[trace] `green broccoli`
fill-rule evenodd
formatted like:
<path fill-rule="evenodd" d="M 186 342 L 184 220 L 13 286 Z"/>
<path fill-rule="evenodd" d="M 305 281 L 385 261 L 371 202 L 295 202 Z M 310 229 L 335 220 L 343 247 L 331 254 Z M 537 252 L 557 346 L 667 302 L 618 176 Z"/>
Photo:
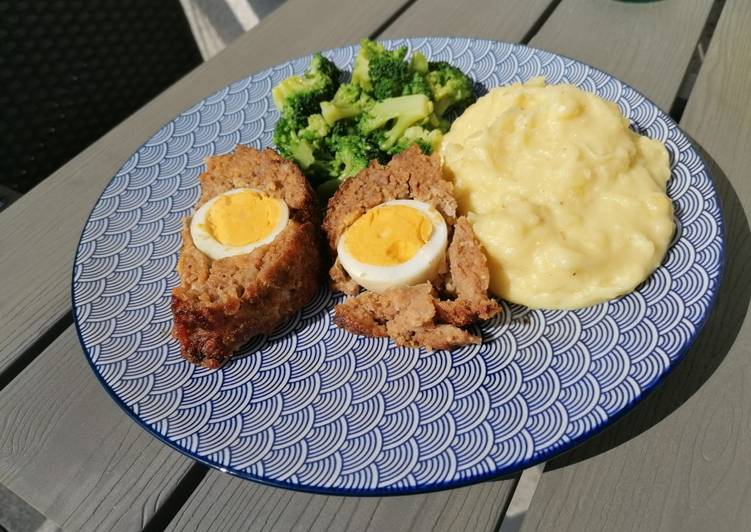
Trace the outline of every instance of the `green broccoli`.
<path fill-rule="evenodd" d="M 338 170 L 332 164 L 334 159 L 334 155 L 331 150 L 328 143 L 331 132 L 331 128 L 321 114 L 315 114 L 308 117 L 308 123 L 307 127 L 300 131 L 300 138 L 311 146 L 314 159 L 312 163 L 305 169 L 308 176 L 315 181 L 321 181 L 338 175 Z"/>
<path fill-rule="evenodd" d="M 332 135 L 327 139 L 330 149 L 334 151 L 334 159 L 328 163 L 328 167 L 330 178 L 322 182 L 316 189 L 321 200 L 325 202 L 331 197 L 342 182 L 367 167 L 372 160 L 383 160 L 385 155 L 379 150 L 378 146 L 370 142 L 369 138 L 358 135 L 355 131 L 355 134 Z"/>
<path fill-rule="evenodd" d="M 320 102 L 332 98 L 339 85 L 340 71 L 333 62 L 324 57 L 320 53 L 316 53 L 313 57 L 309 66 L 302 76 L 290 76 L 278 84 L 272 91 L 272 97 L 279 112 L 284 111 L 285 107 L 291 107 L 295 114 L 306 116 L 318 112 Z"/>
<path fill-rule="evenodd" d="M 313 167 L 314 163 L 325 155 L 325 139 L 329 132 L 329 126 L 320 114 L 311 115 L 307 120 L 307 126 L 300 129 L 296 114 L 285 112 L 277 123 L 273 140 L 282 155 L 297 162 L 303 170 L 311 169 L 309 173 L 313 175 L 322 173 L 321 165 Z"/>
<path fill-rule="evenodd" d="M 336 122 L 341 120 L 355 117 L 362 113 L 363 109 L 370 104 L 371 98 L 357 85 L 350 83 L 346 83 L 341 85 L 333 97 L 331 101 L 324 101 L 320 103 L 321 112 L 326 121 L 332 125 Z"/>
<path fill-rule="evenodd" d="M 362 39 L 360 42 L 360 48 L 355 58 L 352 74 L 352 83 L 359 86 L 365 91 L 370 92 L 372 88 L 369 75 L 369 61 L 371 56 L 379 54 L 384 50 L 383 46 L 376 42 L 368 39 Z"/>
<path fill-rule="evenodd" d="M 273 137 L 273 140 L 279 151 L 283 156 L 296 162 L 304 169 L 308 167 L 314 160 L 312 147 L 305 141 L 299 138 L 297 116 L 293 113 L 283 113 L 276 125 Z"/>
<path fill-rule="evenodd" d="M 356 174 L 361 170 L 367 167 L 371 160 L 378 158 L 378 148 L 370 143 L 367 138 L 357 135 L 348 135 L 334 138 L 329 142 L 334 151 L 334 158 L 331 164 L 333 175 L 337 176 L 343 179 Z"/>
<path fill-rule="evenodd" d="M 412 55 L 410 63 L 410 66 L 413 71 L 423 74 L 427 73 L 429 68 L 429 64 L 427 59 L 424 54 L 418 51 L 414 51 Z"/>
<path fill-rule="evenodd" d="M 368 166 L 373 159 L 385 164 L 393 156 L 417 144 L 425 154 L 437 151 L 442 139 L 442 133 L 448 130 L 452 116 L 474 101 L 473 85 L 470 79 L 458 69 L 444 62 L 429 62 L 422 53 L 416 51 L 408 61 L 406 47 L 387 51 L 382 44 L 364 38 L 355 60 L 351 83 L 339 84 L 340 72 L 333 63 L 319 54 L 314 55 L 310 65 L 303 75 L 289 77 L 273 89 L 274 102 L 282 113 L 274 133 L 274 141 L 282 155 L 298 163 L 324 200 L 331 196 L 341 182 Z"/>
<path fill-rule="evenodd" d="M 413 72 L 411 79 L 408 83 L 404 85 L 402 92 L 403 95 L 419 94 L 423 94 L 429 98 L 432 98 L 432 91 L 425 78 L 424 75 L 419 72 Z"/>
<path fill-rule="evenodd" d="M 414 144 L 418 145 L 424 154 L 429 155 L 436 151 L 439 147 L 443 136 L 440 130 L 436 129 L 432 130 L 428 130 L 420 126 L 413 126 L 406 129 L 403 135 L 389 151 L 389 155 L 394 155 L 402 152 Z"/>
<path fill-rule="evenodd" d="M 432 129 L 436 129 L 444 133 L 448 132 L 451 122 L 446 118 L 438 116 L 434 111 L 429 117 L 426 125 Z"/>
<path fill-rule="evenodd" d="M 352 82 L 371 94 L 378 100 L 404 95 L 405 86 L 411 82 L 413 73 L 405 59 L 407 51 L 407 47 L 401 47 L 395 50 L 386 50 L 381 44 L 366 39 L 361 42 L 361 46 L 355 61 L 352 78 Z"/>
<path fill-rule="evenodd" d="M 301 136 L 307 140 L 318 143 L 322 142 L 329 133 L 330 129 L 330 126 L 321 114 L 313 114 L 308 117 L 307 122 L 307 127 L 301 131 Z"/>
<path fill-rule="evenodd" d="M 337 137 L 360 134 L 357 125 L 357 118 L 352 119 L 347 119 L 339 120 L 330 127 L 329 140 L 330 144 Z"/>
<path fill-rule="evenodd" d="M 393 147 L 408 127 L 421 122 L 430 116 L 433 110 L 432 102 L 423 94 L 410 95 L 391 98 L 377 102 L 362 114 L 358 122 L 358 127 L 361 134 L 367 136 L 389 124 L 389 128 L 378 132 L 379 146 L 381 150 L 388 151 Z"/>
<path fill-rule="evenodd" d="M 282 155 L 297 162 L 309 177 L 329 178 L 324 161 L 333 157 L 325 151 L 325 139 L 329 132 L 329 125 L 318 112 L 320 108 L 320 102 L 331 98 L 337 90 L 341 73 L 335 64 L 318 53 L 314 55 L 303 76 L 292 76 L 284 80 L 271 91 L 274 101 L 282 114 L 276 125 L 273 140 Z"/>
<path fill-rule="evenodd" d="M 400 48 L 393 51 L 385 51 L 382 53 L 371 57 L 369 64 L 369 75 L 373 94 L 376 99 L 381 100 L 402 95 L 406 87 L 412 79 L 412 72 L 410 71 L 408 63 L 404 60 L 407 50 L 406 48 Z"/>
<path fill-rule="evenodd" d="M 471 79 L 460 70 L 446 62 L 431 62 L 428 66 L 429 71 L 426 76 L 426 82 L 431 88 L 435 114 L 439 118 L 443 118 L 449 109 L 460 111 L 476 100 Z"/>

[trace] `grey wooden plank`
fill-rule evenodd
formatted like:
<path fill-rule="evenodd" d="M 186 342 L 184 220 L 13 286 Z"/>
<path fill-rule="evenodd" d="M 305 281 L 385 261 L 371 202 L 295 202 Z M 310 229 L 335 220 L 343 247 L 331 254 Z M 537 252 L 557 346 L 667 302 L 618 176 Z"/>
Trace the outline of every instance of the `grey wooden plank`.
<path fill-rule="evenodd" d="M 387 38 L 418 36 L 431 36 L 458 35 L 514 42 L 522 40 L 553 0 L 528 0 L 521 2 L 514 0 L 477 0 L 460 2 L 455 0 L 421 0 L 410 7 L 382 33 L 382 37 Z"/>
<path fill-rule="evenodd" d="M 724 8 L 704 62 L 681 121 L 681 126 L 701 144 L 721 166 L 729 178 L 747 213 L 751 207 L 751 181 L 749 177 L 751 165 L 751 154 L 748 149 L 751 144 L 751 108 L 748 103 L 751 98 L 751 49 L 749 45 L 749 29 L 751 25 L 751 3 L 744 0 L 728 0 Z"/>
<path fill-rule="evenodd" d="M 680 124 L 714 160 L 712 169 L 725 213 L 727 245 L 726 271 L 717 306 L 702 334 L 681 365 L 639 408 L 611 430 L 554 463 L 549 463 L 524 523 L 523 530 L 599 531 L 603 530 L 728 531 L 747 530 L 751 519 L 751 403 L 751 320 L 747 317 L 751 288 L 751 235 L 746 214 L 751 206 L 751 151 L 751 108 L 747 105 L 751 92 L 751 55 L 748 48 L 748 29 L 751 25 L 751 4 L 745 0 L 728 0 Z"/>
<path fill-rule="evenodd" d="M 524 517 L 530 506 L 538 484 L 542 476 L 546 463 L 543 462 L 524 470 L 521 474 L 502 520 L 496 532 L 518 532 Z"/>
<path fill-rule="evenodd" d="M 38 532 L 42 529 L 50 530 L 60 530 L 57 526 L 25 501 L 6 487 L 0 484 L 0 530 L 16 532 Z"/>
<path fill-rule="evenodd" d="M 208 475 L 170 525 L 169 530 L 178 531 L 182 530 L 313 531 L 386 531 L 393 532 L 466 530 L 471 531 L 494 530 L 513 487 L 513 482 L 499 481 L 431 494 L 377 498 L 364 498 L 314 495 L 266 487 L 215 472 Z"/>
<path fill-rule="evenodd" d="M 666 0 L 649 3 L 635 3 L 595 0 L 563 0 L 548 20 L 530 42 L 531 46 L 542 48 L 575 58 L 602 69 L 630 84 L 650 98 L 662 109 L 669 111 L 714 0 Z"/>
<path fill-rule="evenodd" d="M 188 470 L 193 462 L 162 444 L 136 425 L 106 394 L 95 378 L 83 356 L 74 330 L 71 326 L 0 393 L 0 482 L 65 530 L 140 530 Z"/>
<path fill-rule="evenodd" d="M 3 274 L 0 295 L 0 374 L 70 309 L 70 280 L 73 256 L 83 223 L 98 196 L 110 178 L 133 151 L 164 123 L 195 102 L 233 81 L 288 58 L 306 54 L 313 50 L 354 42 L 374 31 L 402 7 L 406 0 L 384 0 L 377 2 L 341 2 L 337 0 L 289 0 L 260 24 L 211 60 L 190 73 L 0 214 L 0 270 Z"/>

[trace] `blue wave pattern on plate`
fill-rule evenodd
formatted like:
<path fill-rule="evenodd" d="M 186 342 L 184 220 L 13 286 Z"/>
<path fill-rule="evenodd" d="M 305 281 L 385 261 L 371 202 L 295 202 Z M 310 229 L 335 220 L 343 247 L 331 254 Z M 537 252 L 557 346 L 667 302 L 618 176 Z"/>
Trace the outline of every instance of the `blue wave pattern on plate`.
<path fill-rule="evenodd" d="M 652 387 L 682 355 L 706 316 L 718 287 L 723 253 L 722 220 L 716 193 L 702 161 L 673 122 L 640 94 L 604 73 L 573 60 L 519 45 L 460 38 L 428 38 L 389 42 L 423 51 L 430 59 L 451 61 L 488 88 L 543 75 L 550 83 L 569 82 L 617 103 L 640 131 L 666 143 L 671 155 L 672 175 L 668 190 L 675 204 L 678 232 L 662 266 L 636 291 L 620 299 L 576 311 L 535 311 L 504 303 L 501 315 L 481 326 L 484 344 L 431 353 L 395 347 L 389 340 L 357 337 L 333 326 L 331 312 L 340 297 L 323 288 L 307 307 L 267 336 L 254 338 L 240 356 L 217 372 L 194 367 L 182 360 L 171 336 L 170 290 L 178 281 L 175 270 L 180 244 L 181 219 L 189 214 L 200 193 L 197 180 L 207 156 L 228 153 L 239 143 L 260 147 L 270 146 L 277 114 L 271 100 L 270 89 L 283 78 L 303 71 L 310 58 L 301 58 L 238 81 L 192 107 L 166 125 L 129 158 L 105 190 L 85 225 L 75 261 L 73 288 L 76 321 L 87 356 L 106 387 L 136 419 L 158 436 L 195 458 L 241 476 L 299 488 L 350 493 L 412 492 L 459 485 L 522 468 L 567 448 L 607 424 Z M 357 47 L 346 47 L 326 52 L 340 67 L 350 69 Z"/>

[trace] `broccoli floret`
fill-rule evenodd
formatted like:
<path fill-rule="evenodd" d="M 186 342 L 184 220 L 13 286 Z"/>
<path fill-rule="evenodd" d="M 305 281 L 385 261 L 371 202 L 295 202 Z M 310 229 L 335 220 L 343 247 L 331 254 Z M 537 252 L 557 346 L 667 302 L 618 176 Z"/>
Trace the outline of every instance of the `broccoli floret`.
<path fill-rule="evenodd" d="M 411 79 L 403 88 L 402 95 L 423 94 L 429 98 L 432 98 L 432 91 L 425 78 L 424 75 L 418 72 L 413 72 Z"/>
<path fill-rule="evenodd" d="M 347 83 L 340 86 L 331 101 L 323 101 L 320 105 L 322 115 L 329 124 L 333 124 L 341 120 L 355 117 L 362 113 L 363 109 L 370 104 L 371 98 L 357 85 L 351 83 Z"/>
<path fill-rule="evenodd" d="M 423 74 L 425 74 L 428 72 L 429 64 L 427 59 L 424 54 L 416 50 L 412 55 L 410 63 L 410 66 L 413 71 Z"/>
<path fill-rule="evenodd" d="M 439 148 L 443 136 L 440 130 L 428 130 L 420 126 L 413 126 L 406 129 L 404 134 L 390 150 L 389 154 L 394 155 L 402 152 L 414 144 L 417 144 L 425 155 L 430 155 Z"/>
<path fill-rule="evenodd" d="M 286 116 L 291 120 L 304 127 L 308 116 L 317 112 L 319 107 L 318 98 L 315 93 L 309 92 L 304 92 L 292 95 L 287 99 L 281 113 Z"/>
<path fill-rule="evenodd" d="M 361 170 L 367 167 L 371 160 L 378 159 L 379 155 L 377 146 L 371 143 L 369 139 L 365 137 L 357 135 L 347 135 L 332 138 L 329 144 L 334 152 L 334 159 L 331 164 L 334 175 L 344 178 L 357 174 Z"/>
<path fill-rule="evenodd" d="M 406 48 L 400 48 L 393 51 L 385 51 L 370 58 L 369 67 L 369 75 L 373 94 L 376 99 L 381 100 L 402 95 L 406 87 L 412 79 L 412 73 L 407 62 L 404 60 L 407 50 Z"/>
<path fill-rule="evenodd" d="M 449 120 L 446 118 L 438 116 L 434 111 L 429 117 L 427 121 L 428 126 L 433 129 L 437 129 L 444 133 L 448 132 L 451 124 Z"/>
<path fill-rule="evenodd" d="M 304 169 L 310 166 L 315 159 L 313 153 L 313 149 L 308 142 L 300 138 L 298 132 L 297 124 L 293 116 L 288 116 L 283 114 L 276 125 L 274 133 L 273 140 L 279 151 L 283 156 L 296 162 Z"/>
<path fill-rule="evenodd" d="M 429 66 L 429 71 L 426 76 L 426 80 L 431 89 L 435 113 L 438 118 L 442 118 L 450 108 L 459 111 L 475 101 L 475 96 L 471 79 L 460 70 L 445 62 L 431 62 Z"/>
<path fill-rule="evenodd" d="M 398 96 L 404 94 L 405 86 L 409 84 L 412 78 L 412 72 L 409 65 L 405 60 L 407 48 L 401 47 L 395 50 L 387 50 L 379 43 L 365 39 L 361 43 L 360 49 L 356 57 L 351 81 L 379 100 Z"/>
<path fill-rule="evenodd" d="M 448 130 L 452 114 L 473 102 L 475 97 L 471 80 L 458 69 L 444 62 L 430 63 L 423 54 L 416 52 L 406 61 L 406 47 L 388 51 L 379 43 L 364 38 L 355 61 L 351 83 L 339 84 L 340 72 L 334 64 L 319 54 L 314 56 L 309 67 L 303 75 L 289 77 L 273 90 L 274 101 L 282 113 L 275 130 L 274 140 L 281 154 L 298 163 L 325 201 L 343 181 L 367 167 L 372 159 L 384 164 L 394 155 L 416 144 L 429 155 L 439 148 L 443 132 Z"/>
<path fill-rule="evenodd" d="M 358 134 L 357 121 L 356 119 L 346 119 L 344 120 L 340 120 L 331 126 L 330 133 L 331 138 L 335 138 L 341 136 L 351 135 Z"/>
<path fill-rule="evenodd" d="M 369 62 L 371 57 L 384 51 L 383 46 L 376 42 L 368 39 L 362 39 L 360 42 L 360 48 L 355 58 L 352 75 L 352 83 L 358 86 L 369 93 L 372 89 L 369 74 Z"/>
<path fill-rule="evenodd" d="M 312 176 L 319 176 L 323 172 L 327 178 L 329 173 L 320 164 L 314 165 L 321 160 L 330 158 L 326 151 L 325 139 L 329 132 L 329 126 L 320 114 L 311 115 L 307 120 L 307 126 L 301 129 L 298 128 L 299 124 L 296 120 L 296 116 L 289 113 L 283 113 L 275 128 L 274 137 L 274 142 L 282 155 L 297 162 L 306 173 Z"/>
<path fill-rule="evenodd" d="M 386 99 L 373 104 L 366 112 L 362 114 L 358 123 L 358 127 L 361 134 L 367 136 L 390 123 L 390 128 L 378 133 L 380 150 L 389 151 L 403 134 L 407 128 L 424 120 L 433 112 L 433 104 L 425 95 L 417 94 Z"/>
<path fill-rule="evenodd" d="M 341 70 L 330 60 L 325 57 L 319 52 L 318 52 L 313 55 L 310 65 L 305 73 L 306 77 L 309 76 L 314 77 L 319 75 L 326 79 L 330 80 L 335 84 L 334 91 L 338 85 L 341 75 Z"/>
<path fill-rule="evenodd" d="M 338 175 L 336 170 L 332 165 L 333 155 L 328 143 L 329 136 L 331 129 L 329 125 L 321 114 L 315 114 L 308 117 L 308 125 L 300 133 L 300 138 L 307 143 L 312 149 L 314 160 L 305 170 L 307 176 L 317 182 L 327 179 L 334 176 Z"/>
<path fill-rule="evenodd" d="M 316 189 L 321 200 L 325 202 L 331 197 L 342 182 L 348 178 L 356 174 L 368 166 L 371 160 L 383 160 L 384 154 L 366 137 L 354 134 L 337 135 L 333 133 L 327 140 L 329 147 L 334 153 L 334 158 L 328 164 L 327 168 L 330 178 L 322 182 Z"/>
<path fill-rule="evenodd" d="M 318 106 L 321 101 L 330 99 L 338 88 L 341 73 L 334 63 L 324 57 L 320 53 L 316 53 L 313 57 L 309 66 L 302 76 L 290 76 L 278 84 L 272 91 L 272 96 L 278 110 L 283 111 L 285 107 L 292 107 L 297 114 L 307 116 L 318 111 Z"/>
<path fill-rule="evenodd" d="M 323 141 L 328 134 L 330 130 L 329 124 L 327 122 L 321 114 L 315 114 L 309 116 L 307 120 L 307 127 L 301 131 L 301 136 L 307 140 L 319 143 Z"/>

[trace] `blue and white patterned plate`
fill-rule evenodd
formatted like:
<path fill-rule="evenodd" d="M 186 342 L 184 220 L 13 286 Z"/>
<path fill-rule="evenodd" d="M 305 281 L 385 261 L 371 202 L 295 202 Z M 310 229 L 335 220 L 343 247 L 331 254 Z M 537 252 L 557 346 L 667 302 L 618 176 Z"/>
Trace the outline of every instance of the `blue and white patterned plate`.
<path fill-rule="evenodd" d="M 390 494 L 426 491 L 463 485 L 521 469 L 574 446 L 629 410 L 678 363 L 702 326 L 717 294 L 723 263 L 723 227 L 718 198 L 704 163 L 672 120 L 632 88 L 598 70 L 571 59 L 518 45 L 465 38 L 423 38 L 387 42 L 387 47 L 405 44 L 432 59 L 450 61 L 488 88 L 543 75 L 550 83 L 569 82 L 617 103 L 640 131 L 665 143 L 671 155 L 672 175 L 668 189 L 674 202 L 678 232 L 662 266 L 633 293 L 616 300 L 576 311 L 534 311 L 504 303 L 501 315 L 480 327 L 484 343 L 451 351 L 428 352 L 397 347 L 388 340 L 354 336 L 332 325 L 331 312 L 339 298 L 323 288 L 307 307 L 268 336 L 254 338 L 240 356 L 220 370 L 210 371 L 185 363 L 171 335 L 170 289 L 178 283 L 175 268 L 181 243 L 180 224 L 199 197 L 198 177 L 208 156 L 227 153 L 238 143 L 269 147 L 276 118 L 270 89 L 286 76 L 304 71 L 310 57 L 296 59 L 240 80 L 191 107 L 163 127 L 127 160 L 100 197 L 85 225 L 74 262 L 73 291 L 76 324 L 86 356 L 103 385 L 127 413 L 155 436 L 195 459 L 239 476 L 290 488 L 347 494 Z M 344 69 L 350 70 L 357 47 L 351 46 L 324 52 Z"/>

